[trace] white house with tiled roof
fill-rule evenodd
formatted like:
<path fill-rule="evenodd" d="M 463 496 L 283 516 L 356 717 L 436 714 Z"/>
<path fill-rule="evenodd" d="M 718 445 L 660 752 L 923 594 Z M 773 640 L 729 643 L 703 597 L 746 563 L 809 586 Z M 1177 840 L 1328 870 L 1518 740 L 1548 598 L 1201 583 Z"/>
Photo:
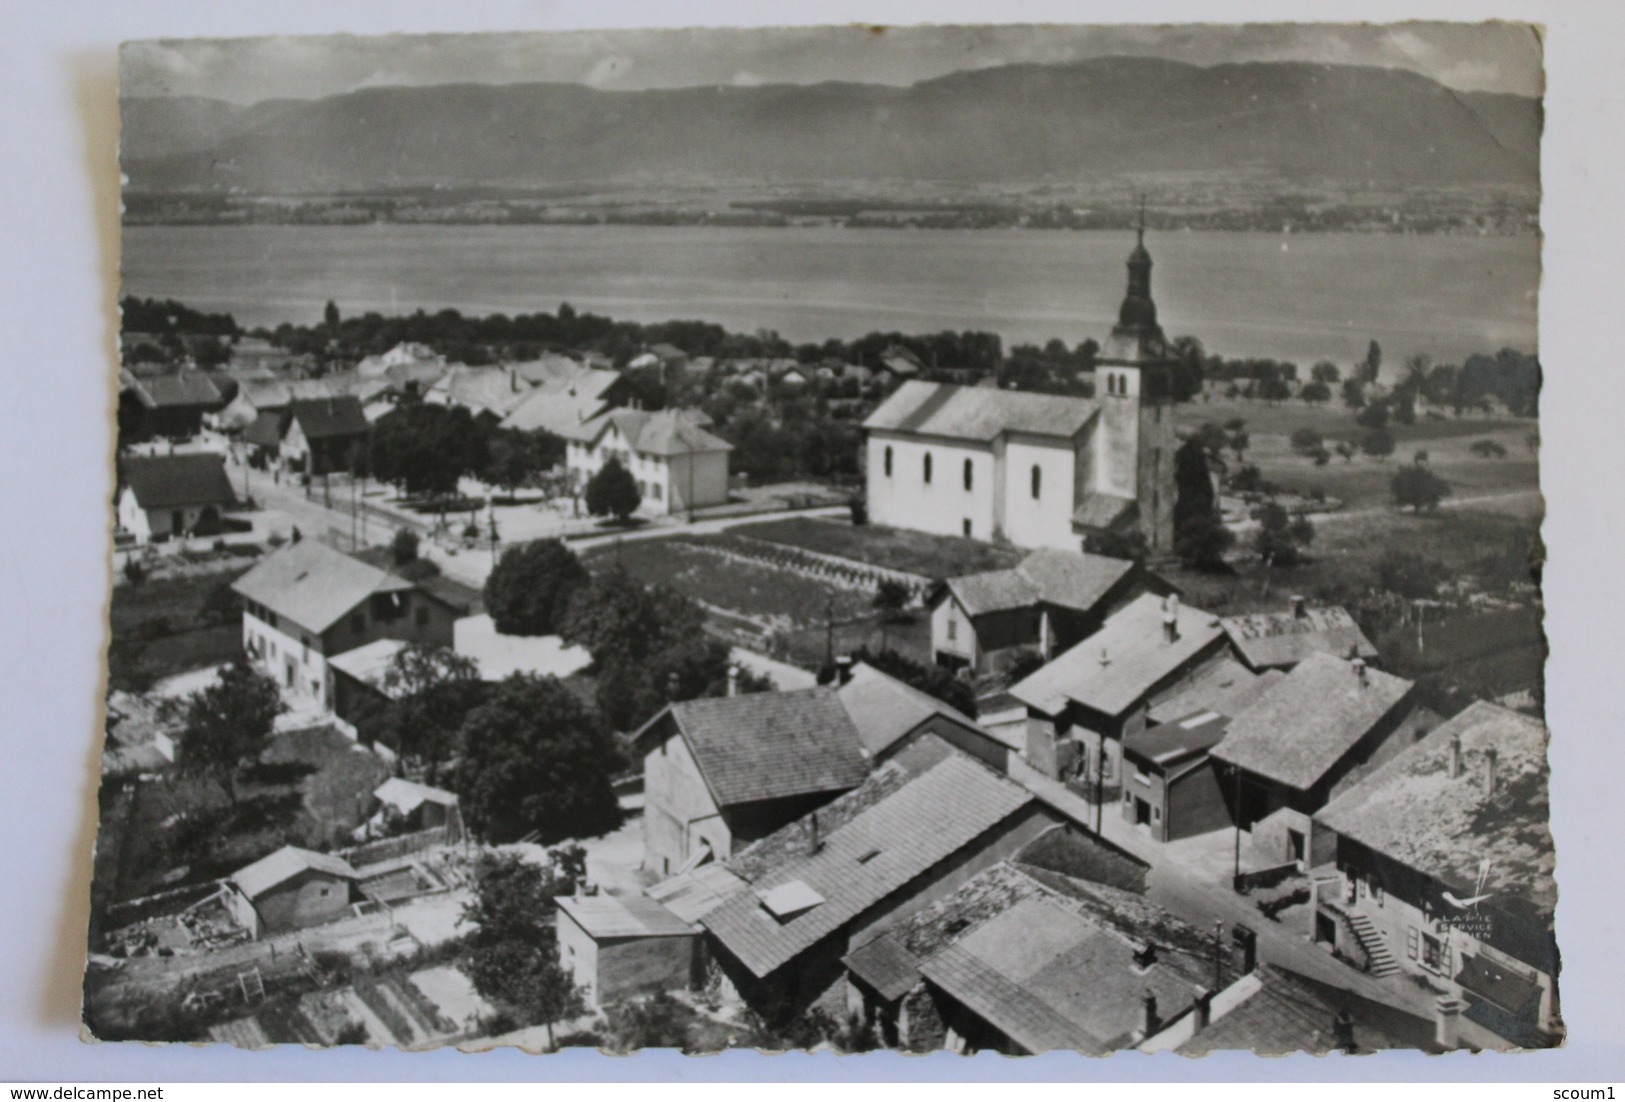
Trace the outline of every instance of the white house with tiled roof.
<path fill-rule="evenodd" d="M 558 433 L 567 440 L 566 467 L 576 485 L 581 488 L 613 458 L 634 476 L 642 497 L 638 512 L 645 515 L 663 515 L 727 503 L 731 444 L 707 430 L 708 420 L 699 411 L 611 409 L 579 424 L 562 426 Z"/>
<path fill-rule="evenodd" d="M 1096 373 L 1096 396 L 1088 399 L 910 380 L 904 383 L 865 421 L 868 511 L 872 523 L 983 540 L 1003 539 L 1021 547 L 1077 550 L 1091 537 L 1139 530 L 1156 553 L 1172 549 L 1175 435 L 1167 380 L 1172 363 L 1150 299 L 1150 259 L 1141 243 L 1130 260 L 1129 294 Z"/>
<path fill-rule="evenodd" d="M 456 610 L 422 593 L 415 583 L 317 542 L 307 539 L 272 554 L 234 582 L 232 588 L 243 599 L 243 647 L 285 691 L 334 709 L 335 683 L 330 659 L 384 638 L 450 647 Z"/>

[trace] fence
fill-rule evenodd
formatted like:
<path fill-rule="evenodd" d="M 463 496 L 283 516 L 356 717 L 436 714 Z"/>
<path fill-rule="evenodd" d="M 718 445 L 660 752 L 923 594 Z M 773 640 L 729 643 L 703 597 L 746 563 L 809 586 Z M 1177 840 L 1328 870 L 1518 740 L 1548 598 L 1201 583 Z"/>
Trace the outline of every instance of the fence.
<path fill-rule="evenodd" d="M 335 855 L 341 857 L 357 868 L 378 864 L 419 853 L 431 848 L 447 844 L 447 827 L 441 826 L 409 834 L 383 839 L 338 851 Z"/>
<path fill-rule="evenodd" d="M 113 930 L 148 919 L 178 913 L 187 907 L 216 893 L 225 881 L 216 880 L 174 889 L 110 905 L 107 909 L 105 919 L 106 929 Z"/>

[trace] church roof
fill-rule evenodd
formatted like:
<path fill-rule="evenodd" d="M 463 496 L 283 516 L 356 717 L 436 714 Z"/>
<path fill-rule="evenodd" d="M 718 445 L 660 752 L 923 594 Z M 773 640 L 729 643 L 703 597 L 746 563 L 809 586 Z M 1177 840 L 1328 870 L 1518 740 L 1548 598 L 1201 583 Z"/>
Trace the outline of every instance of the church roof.
<path fill-rule="evenodd" d="M 987 443 L 1011 432 L 1072 439 L 1098 414 L 1100 406 L 1093 400 L 1007 390 L 997 390 L 909 380 L 902 385 L 863 423 L 866 430 L 918 434 Z"/>

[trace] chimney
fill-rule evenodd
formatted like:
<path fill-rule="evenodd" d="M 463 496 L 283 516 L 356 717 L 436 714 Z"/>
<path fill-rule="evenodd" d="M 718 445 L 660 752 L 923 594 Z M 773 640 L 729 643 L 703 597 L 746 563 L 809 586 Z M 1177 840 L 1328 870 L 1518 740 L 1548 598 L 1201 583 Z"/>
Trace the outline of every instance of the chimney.
<path fill-rule="evenodd" d="M 837 687 L 847 684 L 852 678 L 854 667 L 854 660 L 851 655 L 842 655 L 837 657 L 835 664 L 836 668 L 836 676 L 835 683 Z"/>
<path fill-rule="evenodd" d="M 1233 962 L 1238 972 L 1243 975 L 1251 974 L 1257 967 L 1257 936 L 1255 931 L 1243 924 L 1236 924 L 1232 930 Z"/>
<path fill-rule="evenodd" d="M 1171 644 L 1177 641 L 1179 637 L 1178 626 L 1179 599 L 1177 594 L 1171 594 L 1164 598 L 1162 618 L 1165 642 Z"/>
<path fill-rule="evenodd" d="M 1462 775 L 1462 747 L 1460 735 L 1455 733 L 1450 739 L 1449 748 L 1450 753 L 1448 778 L 1457 779 Z"/>
<path fill-rule="evenodd" d="M 1305 618 L 1307 614 L 1305 598 L 1300 595 L 1294 595 L 1289 598 L 1292 614 L 1295 619 L 1301 619 Z"/>
<path fill-rule="evenodd" d="M 1157 1010 L 1157 996 L 1148 988 L 1142 995 L 1143 1013 L 1143 1033 L 1146 1038 L 1155 1034 L 1162 1023 Z"/>
<path fill-rule="evenodd" d="M 810 827 L 808 849 L 808 856 L 815 855 L 821 851 L 823 844 L 820 835 L 819 813 L 815 811 L 810 814 Z"/>
<path fill-rule="evenodd" d="M 730 664 L 727 669 L 727 695 L 731 697 L 739 695 L 739 687 L 740 667 L 736 664 Z"/>
<path fill-rule="evenodd" d="M 1459 1029 L 1460 1017 L 1468 1005 L 1464 1001 L 1445 996 L 1436 999 L 1434 1016 L 1435 1026 L 1435 1040 L 1438 1046 L 1447 1050 L 1455 1050 L 1459 1045 Z"/>
<path fill-rule="evenodd" d="M 1368 684 L 1367 663 L 1362 659 L 1357 657 L 1352 660 L 1351 664 L 1353 668 L 1360 685 L 1363 687 Z"/>
<path fill-rule="evenodd" d="M 1493 747 L 1488 747 L 1484 753 L 1484 770 L 1483 775 L 1484 793 L 1486 797 L 1493 797 L 1496 791 L 1497 781 L 1497 767 L 1498 751 Z"/>
<path fill-rule="evenodd" d="M 1194 1031 L 1198 1033 L 1207 1028 L 1211 1022 L 1211 1004 L 1214 995 L 1214 991 L 1203 991 L 1195 1001 L 1193 1010 L 1195 1027 Z"/>

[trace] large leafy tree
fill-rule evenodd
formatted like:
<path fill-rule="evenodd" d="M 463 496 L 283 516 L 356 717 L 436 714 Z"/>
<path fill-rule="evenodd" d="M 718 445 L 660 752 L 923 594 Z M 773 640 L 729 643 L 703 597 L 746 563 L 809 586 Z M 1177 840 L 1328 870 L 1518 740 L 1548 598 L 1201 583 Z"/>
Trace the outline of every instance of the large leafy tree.
<path fill-rule="evenodd" d="M 1259 519 L 1259 529 L 1255 538 L 1255 547 L 1262 561 L 1271 566 L 1292 566 L 1301 563 L 1315 534 L 1312 523 L 1304 516 L 1293 516 L 1282 506 L 1273 501 L 1264 506 Z"/>
<path fill-rule="evenodd" d="M 589 480 L 585 489 L 585 503 L 590 514 L 594 516 L 612 516 L 624 522 L 641 504 L 641 493 L 633 476 L 617 459 L 611 458 Z"/>
<path fill-rule="evenodd" d="M 550 1047 L 554 1045 L 553 1024 L 584 1012 L 581 992 L 561 963 L 552 918 L 555 912 L 553 899 L 561 886 L 548 870 L 512 855 L 487 855 L 477 862 L 475 897 L 463 908 L 462 921 L 474 926 L 467 952 L 458 965 L 480 995 L 523 1026 L 545 1025 Z"/>
<path fill-rule="evenodd" d="M 372 446 L 373 477 L 397 486 L 412 495 L 455 493 L 460 477 L 484 469 L 487 452 L 487 426 L 474 418 L 466 408 L 417 402 L 403 403 L 378 421 L 375 427 Z"/>
<path fill-rule="evenodd" d="M 391 700 L 383 712 L 377 737 L 421 769 L 428 784 L 437 783 L 442 765 L 456 753 L 458 733 L 469 712 L 480 702 L 484 688 L 475 661 L 446 647 L 411 643 L 394 654 L 383 676 L 383 686 Z"/>
<path fill-rule="evenodd" d="M 1194 436 L 1179 448 L 1175 455 L 1175 487 L 1174 530 L 1175 552 L 1188 565 L 1206 569 L 1223 566 L 1225 553 L 1234 542 L 1234 534 L 1223 524 L 1209 466 L 1209 453 L 1215 442 L 1205 433 Z"/>
<path fill-rule="evenodd" d="M 1389 484 L 1396 506 L 1402 509 L 1408 507 L 1418 514 L 1425 509 L 1431 511 L 1436 509 L 1442 499 L 1450 494 L 1450 488 L 1447 482 L 1424 466 L 1414 465 L 1403 469 L 1396 473 Z"/>
<path fill-rule="evenodd" d="M 590 584 L 590 576 L 575 554 L 559 539 L 533 541 L 507 548 L 488 577 L 484 589 L 484 601 L 498 631 L 508 635 L 542 636 L 558 633 L 573 596 Z"/>
<path fill-rule="evenodd" d="M 469 713 L 459 734 L 464 751 L 454 778 L 467 824 L 480 836 L 493 843 L 510 842 L 534 833 L 544 842 L 597 836 L 619 825 L 620 813 L 609 781 L 621 762 L 597 715 L 556 679 L 516 675 L 496 686 L 489 699 Z"/>
<path fill-rule="evenodd" d="M 181 705 L 182 725 L 177 763 L 184 770 L 209 776 L 219 784 L 234 807 L 237 803 L 236 774 L 241 766 L 257 761 L 270 739 L 276 718 L 285 708 L 275 682 L 241 658 L 222 668 L 215 683 L 188 696 Z"/>
<path fill-rule="evenodd" d="M 515 429 L 496 428 L 489 436 L 483 468 L 476 472 L 484 482 L 512 494 L 520 488 L 532 484 L 545 471 L 563 459 L 564 443 L 559 437 L 542 431 L 528 432 Z"/>

